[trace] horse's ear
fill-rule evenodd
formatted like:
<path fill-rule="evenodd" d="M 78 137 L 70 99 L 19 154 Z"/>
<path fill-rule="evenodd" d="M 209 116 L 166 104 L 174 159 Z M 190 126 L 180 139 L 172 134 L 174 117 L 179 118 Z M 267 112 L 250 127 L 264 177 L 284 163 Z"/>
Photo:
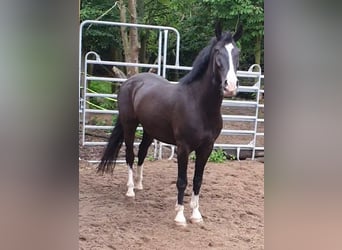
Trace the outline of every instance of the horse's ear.
<path fill-rule="evenodd" d="M 243 31 L 243 27 L 241 23 L 238 25 L 238 27 L 233 36 L 234 41 L 236 42 L 241 38 Z"/>
<path fill-rule="evenodd" d="M 222 32 L 222 28 L 221 21 L 217 21 L 215 25 L 215 34 L 218 42 L 221 38 Z"/>

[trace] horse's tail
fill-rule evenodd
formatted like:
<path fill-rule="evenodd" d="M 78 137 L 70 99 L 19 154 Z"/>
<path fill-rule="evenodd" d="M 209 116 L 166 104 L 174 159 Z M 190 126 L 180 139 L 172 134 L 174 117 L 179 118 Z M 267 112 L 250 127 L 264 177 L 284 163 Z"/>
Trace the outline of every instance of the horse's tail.
<path fill-rule="evenodd" d="M 117 158 L 118 154 L 123 142 L 124 138 L 124 134 L 122 125 L 118 117 L 117 121 L 109 139 L 106 147 L 100 162 L 97 169 L 97 172 L 102 172 L 102 173 L 111 171 L 112 173 L 115 166 L 115 162 Z"/>

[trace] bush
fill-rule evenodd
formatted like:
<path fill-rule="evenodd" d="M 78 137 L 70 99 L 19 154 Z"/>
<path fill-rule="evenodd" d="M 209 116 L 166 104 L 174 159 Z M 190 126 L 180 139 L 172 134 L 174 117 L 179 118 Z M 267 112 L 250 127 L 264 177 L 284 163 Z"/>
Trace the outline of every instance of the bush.
<path fill-rule="evenodd" d="M 212 151 L 208 159 L 209 162 L 219 163 L 223 163 L 224 162 L 228 159 L 224 150 L 220 149 L 216 149 Z M 188 158 L 192 161 L 195 161 L 196 157 L 195 153 L 193 151 Z"/>
<path fill-rule="evenodd" d="M 209 162 L 222 163 L 226 161 L 227 159 L 226 153 L 221 149 L 216 149 L 218 150 L 213 150 L 210 155 L 208 160 Z"/>

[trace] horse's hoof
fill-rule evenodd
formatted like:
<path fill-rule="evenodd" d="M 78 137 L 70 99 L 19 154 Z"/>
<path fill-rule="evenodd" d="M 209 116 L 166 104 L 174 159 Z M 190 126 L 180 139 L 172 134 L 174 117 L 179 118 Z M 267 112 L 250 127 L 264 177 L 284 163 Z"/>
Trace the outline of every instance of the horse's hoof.
<path fill-rule="evenodd" d="M 132 191 L 127 191 L 126 196 L 129 197 L 135 197 L 135 193 Z"/>
<path fill-rule="evenodd" d="M 201 218 L 190 218 L 190 222 L 194 224 L 197 223 L 202 223 L 203 221 L 203 219 Z"/>
<path fill-rule="evenodd" d="M 141 184 L 137 184 L 135 187 L 136 190 L 143 190 L 143 185 Z"/>
<path fill-rule="evenodd" d="M 187 225 L 186 221 L 176 221 L 175 219 L 175 224 L 178 226 L 183 226 L 183 227 L 187 226 Z"/>

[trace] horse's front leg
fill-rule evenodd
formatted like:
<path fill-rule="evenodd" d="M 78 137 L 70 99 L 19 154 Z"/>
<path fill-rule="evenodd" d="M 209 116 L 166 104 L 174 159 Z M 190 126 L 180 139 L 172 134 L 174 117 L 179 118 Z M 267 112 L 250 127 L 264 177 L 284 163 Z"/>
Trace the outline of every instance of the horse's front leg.
<path fill-rule="evenodd" d="M 202 216 L 199 210 L 199 194 L 202 183 L 204 170 L 206 164 L 212 150 L 213 146 L 211 145 L 212 146 L 201 147 L 200 149 L 196 150 L 196 154 L 195 171 L 193 181 L 193 191 L 190 203 L 190 206 L 192 210 L 192 214 L 189 220 L 193 223 L 203 222 Z"/>
<path fill-rule="evenodd" d="M 188 162 L 189 150 L 185 149 L 183 148 L 185 147 L 178 147 L 177 157 L 178 165 L 178 174 L 176 186 L 177 186 L 178 192 L 177 201 L 175 209 L 177 213 L 175 219 L 176 224 L 179 225 L 185 226 L 186 224 L 186 220 L 184 214 L 184 207 L 183 203 L 184 197 L 184 193 L 187 186 L 187 166 Z"/>
<path fill-rule="evenodd" d="M 135 196 L 134 187 L 133 169 L 133 164 L 131 165 L 127 165 L 128 169 L 128 177 L 127 186 L 128 190 L 127 191 L 126 196 L 130 197 L 134 197 Z"/>

